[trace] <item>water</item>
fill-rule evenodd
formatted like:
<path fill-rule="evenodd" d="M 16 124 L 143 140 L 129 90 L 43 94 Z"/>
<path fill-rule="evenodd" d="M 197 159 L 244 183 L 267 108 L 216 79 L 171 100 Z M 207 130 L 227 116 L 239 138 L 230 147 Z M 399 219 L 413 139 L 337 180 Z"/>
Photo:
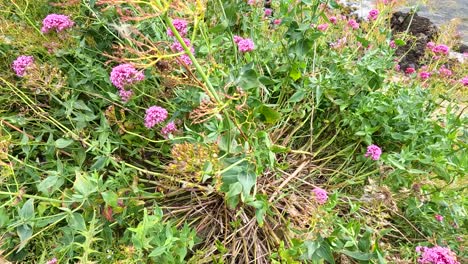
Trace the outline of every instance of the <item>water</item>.
<path fill-rule="evenodd" d="M 462 39 L 465 44 L 468 44 L 468 0 L 427 0 L 426 4 L 420 3 L 423 1 L 409 0 L 409 6 L 417 4 L 419 1 L 418 14 L 421 16 L 428 18 L 438 26 L 449 23 L 451 19 L 457 18 L 461 20 L 461 22 L 458 28 Z M 344 1 L 349 3 L 352 2 L 352 5 L 359 7 L 358 14 L 365 17 L 370 9 L 372 9 L 374 1 L 368 0 L 355 0 L 353 1 Z M 408 8 L 405 8 L 401 11 L 408 11 Z"/>

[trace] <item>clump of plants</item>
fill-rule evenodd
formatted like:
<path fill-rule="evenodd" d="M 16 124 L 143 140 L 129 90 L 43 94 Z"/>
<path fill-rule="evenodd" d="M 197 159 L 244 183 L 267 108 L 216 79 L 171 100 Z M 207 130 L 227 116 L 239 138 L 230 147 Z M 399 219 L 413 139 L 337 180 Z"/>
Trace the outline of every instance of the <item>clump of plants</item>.
<path fill-rule="evenodd" d="M 353 17 L 334 0 L 240 1 L 123 1 L 117 0 L 83 1 L 1 1 L 4 16 L 0 19 L 1 59 L 0 94 L 1 109 L 0 126 L 0 262 L 27 263 L 422 263 L 463 263 L 466 259 L 466 181 L 468 157 L 466 150 L 466 110 L 467 62 L 454 62 L 448 57 L 451 43 L 445 34 L 429 45 L 421 69 L 399 69 L 395 48 L 407 44 L 405 34 L 393 35 L 388 23 L 397 1 L 378 1 L 365 18 Z"/>

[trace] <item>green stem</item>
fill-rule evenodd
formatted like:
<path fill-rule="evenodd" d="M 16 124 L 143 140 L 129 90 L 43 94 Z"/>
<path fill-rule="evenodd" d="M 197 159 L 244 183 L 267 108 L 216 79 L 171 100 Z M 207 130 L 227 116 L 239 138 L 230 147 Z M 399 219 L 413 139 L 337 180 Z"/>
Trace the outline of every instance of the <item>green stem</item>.
<path fill-rule="evenodd" d="M 193 63 L 198 73 L 199 73 L 206 85 L 210 94 L 210 97 L 214 98 L 218 104 L 221 104 L 222 102 L 219 97 L 216 91 L 212 85 L 208 77 L 205 73 L 195 57 L 190 50 L 190 49 L 185 43 L 180 35 L 174 26 L 171 19 L 170 18 L 166 13 L 163 17 L 168 27 L 170 28 L 174 35 L 177 40 L 181 45 L 188 56 L 189 56 Z"/>
<path fill-rule="evenodd" d="M 29 198 L 46 201 L 48 202 L 55 203 L 62 203 L 62 200 L 55 199 L 51 198 L 43 197 L 34 195 L 24 194 L 17 192 L 10 192 L 0 191 L 0 195 L 13 195 L 22 197 Z"/>

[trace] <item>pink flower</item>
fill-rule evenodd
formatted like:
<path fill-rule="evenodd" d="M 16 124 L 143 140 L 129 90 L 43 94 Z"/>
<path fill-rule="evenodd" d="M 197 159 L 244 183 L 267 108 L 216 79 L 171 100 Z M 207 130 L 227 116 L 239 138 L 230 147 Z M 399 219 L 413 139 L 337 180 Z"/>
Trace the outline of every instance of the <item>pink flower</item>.
<path fill-rule="evenodd" d="M 407 74 L 411 74 L 415 72 L 415 69 L 412 67 L 408 67 L 405 69 L 405 73 Z"/>
<path fill-rule="evenodd" d="M 255 46 L 254 47 L 254 42 L 250 39 L 242 39 L 237 43 L 239 51 L 244 52 L 249 52 L 253 50 L 254 50 Z"/>
<path fill-rule="evenodd" d="M 426 48 L 431 49 L 431 50 L 435 48 L 435 46 L 436 46 L 434 42 L 429 42 L 426 44 Z"/>
<path fill-rule="evenodd" d="M 317 26 L 317 29 L 320 31 L 325 31 L 328 29 L 329 25 L 326 23 L 322 24 L 321 24 Z"/>
<path fill-rule="evenodd" d="M 182 37 L 184 37 L 187 33 L 188 29 L 187 28 L 187 21 L 182 19 L 174 19 L 172 22 L 175 28 Z M 170 36 L 174 36 L 174 35 L 171 29 L 169 27 L 167 30 L 167 34 Z"/>
<path fill-rule="evenodd" d="M 34 62 L 34 57 L 32 56 L 28 56 L 22 55 L 15 59 L 12 64 L 12 68 L 15 72 L 17 76 L 21 77 L 24 76 L 25 73 L 28 67 L 30 67 Z"/>
<path fill-rule="evenodd" d="M 49 14 L 44 19 L 42 23 L 43 25 L 40 32 L 47 33 L 52 30 L 55 30 L 56 32 L 60 32 L 66 29 L 71 28 L 74 24 L 74 23 L 69 17 L 65 15 L 55 14 Z"/>
<path fill-rule="evenodd" d="M 457 261 L 457 257 L 455 253 L 450 250 L 450 248 L 448 248 L 437 246 L 435 246 L 431 248 L 425 247 L 416 247 L 416 252 L 420 253 L 422 257 L 418 258 L 418 263 L 421 264 L 459 264 L 461 263 Z"/>
<path fill-rule="evenodd" d="M 437 54 L 441 53 L 446 55 L 448 54 L 450 49 L 449 48 L 449 47 L 443 44 L 439 44 L 441 45 L 437 45 L 433 48 L 432 49 L 433 52 Z"/>
<path fill-rule="evenodd" d="M 391 40 L 389 44 L 390 47 L 394 49 L 396 49 L 397 48 L 396 44 L 394 40 Z"/>
<path fill-rule="evenodd" d="M 145 127 L 150 128 L 154 127 L 155 125 L 160 123 L 164 121 L 167 118 L 168 114 L 167 110 L 161 107 L 157 106 L 151 106 L 146 110 L 145 121 Z"/>
<path fill-rule="evenodd" d="M 369 11 L 367 18 L 370 20 L 376 20 L 378 18 L 379 12 L 377 9 L 373 9 Z"/>
<path fill-rule="evenodd" d="M 122 64 L 113 68 L 110 74 L 110 79 L 113 85 L 120 89 L 124 89 L 125 86 L 128 85 L 144 80 L 144 76 L 143 72 L 136 70 L 133 65 L 129 64 Z"/>
<path fill-rule="evenodd" d="M 256 4 L 256 0 L 248 0 L 248 4 L 251 5 L 252 5 Z"/>
<path fill-rule="evenodd" d="M 445 219 L 444 218 L 442 215 L 438 214 L 437 213 L 434 217 L 437 221 L 441 222 Z"/>
<path fill-rule="evenodd" d="M 178 52 L 184 52 L 184 50 L 181 44 L 176 39 L 171 46 L 171 48 L 172 50 Z M 183 54 L 179 56 L 179 59 L 185 63 L 186 65 L 190 65 L 192 64 L 192 60 L 190 58 L 187 54 Z M 186 45 L 186 46 L 190 48 L 190 52 L 194 55 L 195 51 L 189 39 L 185 38 L 183 38 L 184 42 Z"/>
<path fill-rule="evenodd" d="M 352 27 L 354 29 L 358 29 L 359 27 L 359 23 L 355 21 L 357 20 L 354 19 L 350 19 L 348 22 L 348 26 Z"/>
<path fill-rule="evenodd" d="M 171 134 L 176 131 L 177 131 L 177 128 L 174 122 L 169 122 L 166 126 L 162 128 L 161 133 L 166 139 L 170 133 Z"/>
<path fill-rule="evenodd" d="M 272 9 L 268 8 L 267 7 L 264 11 L 264 14 L 267 18 L 267 16 L 271 16 L 272 14 Z"/>
<path fill-rule="evenodd" d="M 50 260 L 45 263 L 47 264 L 57 264 L 58 262 L 56 258 L 55 257 Z"/>
<path fill-rule="evenodd" d="M 401 68 L 399 64 L 397 64 L 396 63 L 395 68 L 396 71 L 400 71 Z"/>
<path fill-rule="evenodd" d="M 320 204 L 325 204 L 327 202 L 328 198 L 328 194 L 326 190 L 322 189 L 317 187 L 318 188 L 315 188 L 311 191 L 314 193 L 315 197 L 314 197 L 317 203 Z"/>
<path fill-rule="evenodd" d="M 373 144 L 367 147 L 367 151 L 365 155 L 365 157 L 370 157 L 374 160 L 378 160 L 380 157 L 382 153 L 382 152 L 381 148 L 376 145 Z"/>
<path fill-rule="evenodd" d="M 428 79 L 431 75 L 431 73 L 426 71 L 422 71 L 419 73 L 419 77 L 423 80 L 424 80 Z"/>
<path fill-rule="evenodd" d="M 272 22 L 276 25 L 280 25 L 282 21 L 281 19 L 276 19 Z"/>
<path fill-rule="evenodd" d="M 443 77 L 449 77 L 453 75 L 451 74 L 453 74 L 451 70 L 446 68 L 445 65 L 442 65 L 440 69 L 439 70 L 439 74 Z"/>
<path fill-rule="evenodd" d="M 239 36 L 235 35 L 233 37 L 234 42 L 237 44 L 242 40 L 243 40 L 243 38 Z"/>
<path fill-rule="evenodd" d="M 332 24 L 336 24 L 337 22 L 337 18 L 335 16 L 331 16 L 330 18 L 329 16 L 329 20 Z"/>
<path fill-rule="evenodd" d="M 124 103 L 128 102 L 133 94 L 133 90 L 129 89 L 131 90 L 119 89 L 119 94 L 121 98 L 121 99 Z"/>
<path fill-rule="evenodd" d="M 468 76 L 465 77 L 460 80 L 460 81 L 464 86 L 468 86 Z"/>

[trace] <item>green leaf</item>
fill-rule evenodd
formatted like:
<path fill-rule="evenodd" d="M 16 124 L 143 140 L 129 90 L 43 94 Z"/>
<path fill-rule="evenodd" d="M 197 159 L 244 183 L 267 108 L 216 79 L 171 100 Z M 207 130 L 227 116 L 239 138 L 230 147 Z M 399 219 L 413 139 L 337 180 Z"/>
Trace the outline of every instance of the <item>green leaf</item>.
<path fill-rule="evenodd" d="M 72 139 L 67 139 L 61 138 L 55 141 L 55 147 L 61 149 L 65 148 L 74 142 L 73 141 Z"/>
<path fill-rule="evenodd" d="M 17 227 L 17 233 L 20 239 L 20 244 L 18 249 L 17 252 L 21 251 L 24 248 L 31 237 L 33 233 L 33 229 L 28 225 L 27 224 L 23 224 Z"/>
<path fill-rule="evenodd" d="M 106 204 L 107 204 L 113 207 L 117 207 L 118 206 L 117 204 L 118 196 L 115 192 L 109 191 L 101 193 L 101 194 Z"/>
<path fill-rule="evenodd" d="M 303 90 L 302 89 L 298 90 L 293 94 L 289 100 L 289 102 L 298 102 L 302 101 L 306 94 L 307 93 Z"/>
<path fill-rule="evenodd" d="M 272 108 L 269 107 L 265 105 L 261 105 L 258 109 L 258 112 L 262 114 L 265 119 L 265 122 L 270 124 L 274 124 L 275 123 L 281 118 L 281 114 Z"/>
<path fill-rule="evenodd" d="M 86 224 L 84 219 L 82 215 L 78 213 L 74 213 L 70 215 L 69 215 L 67 219 L 67 222 L 69 226 L 75 230 L 80 231 L 85 231 L 86 229 Z"/>
<path fill-rule="evenodd" d="M 34 199 L 28 199 L 24 204 L 21 209 L 20 208 L 19 214 L 22 219 L 28 220 L 34 218 L 35 213 L 34 212 Z"/>
<path fill-rule="evenodd" d="M 394 40 L 394 41 L 397 46 L 405 46 L 406 44 L 406 42 L 401 39 L 398 39 Z"/>
<path fill-rule="evenodd" d="M 372 254 L 368 253 L 365 253 L 357 251 L 342 250 L 341 252 L 346 255 L 358 260 L 367 261 L 371 259 L 372 258 Z"/>
<path fill-rule="evenodd" d="M 232 184 L 229 186 L 229 190 L 226 195 L 227 195 L 228 198 L 238 195 L 242 192 L 242 188 L 243 188 L 241 183 L 239 182 L 235 182 L 237 183 Z"/>
<path fill-rule="evenodd" d="M 238 85 L 242 88 L 246 90 L 248 90 L 252 88 L 258 87 L 259 84 L 257 72 L 253 69 L 243 69 L 238 79 Z"/>
<path fill-rule="evenodd" d="M 87 197 L 91 194 L 97 191 L 97 183 L 90 178 L 86 173 L 81 173 L 77 171 L 76 174 L 76 178 L 74 184 L 74 190 L 81 194 L 85 197 Z"/>
<path fill-rule="evenodd" d="M 46 195 L 50 195 L 51 194 L 60 187 L 63 183 L 63 179 L 62 179 L 56 175 L 52 175 L 50 176 L 49 176 L 40 182 L 37 187 L 38 190 Z"/>
<path fill-rule="evenodd" d="M 292 68 L 289 74 L 290 77 L 295 81 L 296 81 L 301 78 L 302 75 L 299 69 L 295 68 Z"/>
<path fill-rule="evenodd" d="M 319 249 L 317 250 L 317 254 L 324 259 L 330 263 L 333 264 L 335 263 L 332 252 L 328 243 L 324 242 L 322 242 Z"/>

